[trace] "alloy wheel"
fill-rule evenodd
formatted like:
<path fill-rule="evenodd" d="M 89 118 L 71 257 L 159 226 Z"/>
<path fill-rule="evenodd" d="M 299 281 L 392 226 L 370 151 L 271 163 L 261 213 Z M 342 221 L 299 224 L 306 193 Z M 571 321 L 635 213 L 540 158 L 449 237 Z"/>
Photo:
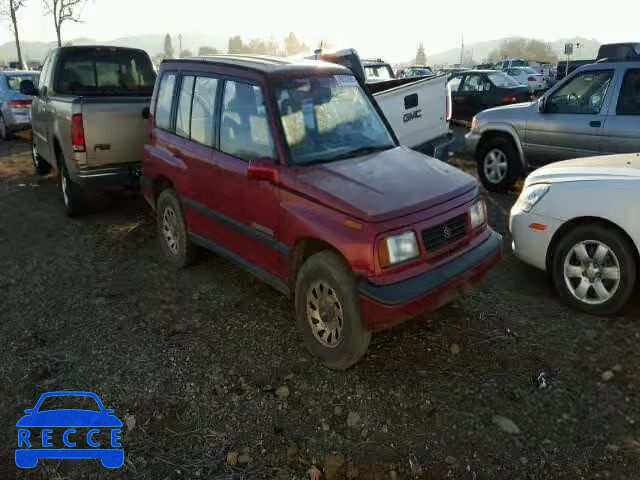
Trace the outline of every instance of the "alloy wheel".
<path fill-rule="evenodd" d="M 504 180 L 507 174 L 508 168 L 508 160 L 506 155 L 501 149 L 493 148 L 484 157 L 483 167 L 485 176 L 491 183 L 497 184 Z"/>
<path fill-rule="evenodd" d="M 165 240 L 169 249 L 174 255 L 178 255 L 179 251 L 179 241 L 177 217 L 175 211 L 169 206 L 165 208 L 163 215 L 163 224 L 162 228 Z"/>
<path fill-rule="evenodd" d="M 564 279 L 568 290 L 577 300 L 590 305 L 600 305 L 610 300 L 615 294 L 620 286 L 621 274 L 621 269 L 619 261 L 612 249 L 602 242 L 595 240 L 586 240 L 578 243 L 566 255 L 564 263 Z"/>
<path fill-rule="evenodd" d="M 307 304 L 306 308 L 307 312 L 307 320 L 313 334 L 317 341 L 327 348 L 335 348 L 341 343 L 343 338 L 344 318 L 343 308 L 335 290 L 326 281 L 317 281 L 310 286 L 306 295 Z"/>

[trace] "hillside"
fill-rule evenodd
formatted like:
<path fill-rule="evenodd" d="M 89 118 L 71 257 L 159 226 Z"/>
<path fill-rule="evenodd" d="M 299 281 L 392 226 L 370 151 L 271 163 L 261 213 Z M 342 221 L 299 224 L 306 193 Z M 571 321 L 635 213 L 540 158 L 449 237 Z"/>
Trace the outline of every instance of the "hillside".
<path fill-rule="evenodd" d="M 588 59 L 596 58 L 600 42 L 594 39 L 587 39 L 578 37 L 567 39 L 561 39 L 551 42 L 553 48 L 560 58 L 563 56 L 565 42 L 578 43 L 584 45 L 578 55 L 577 51 L 573 58 L 577 59 L 581 58 Z M 465 45 L 465 52 L 469 53 L 472 52 L 474 60 L 480 62 L 487 58 L 491 52 L 499 47 L 503 41 L 508 40 L 508 37 L 498 39 L 489 41 L 472 43 Z M 433 64 L 451 64 L 460 62 L 460 47 L 437 53 L 428 55 L 428 63 Z"/>

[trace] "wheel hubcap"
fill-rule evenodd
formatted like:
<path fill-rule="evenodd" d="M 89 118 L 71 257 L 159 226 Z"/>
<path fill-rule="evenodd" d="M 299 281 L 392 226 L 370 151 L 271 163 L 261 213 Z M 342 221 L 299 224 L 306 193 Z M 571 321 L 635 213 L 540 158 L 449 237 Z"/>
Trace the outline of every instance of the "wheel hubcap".
<path fill-rule="evenodd" d="M 330 348 L 336 348 L 342 341 L 342 335 L 344 323 L 343 310 L 335 290 L 323 281 L 319 281 L 311 285 L 307 293 L 307 319 L 312 332 L 315 338 L 324 346 Z"/>
<path fill-rule="evenodd" d="M 173 254 L 177 255 L 179 250 L 179 244 L 177 230 L 177 218 L 174 210 L 170 207 L 166 207 L 164 211 L 163 218 L 163 232 L 167 245 L 169 249 Z"/>
<path fill-rule="evenodd" d="M 61 172 L 61 183 L 62 189 L 63 199 L 65 206 L 69 207 L 68 181 L 65 174 Z"/>
<path fill-rule="evenodd" d="M 36 148 L 35 142 L 33 142 L 32 147 L 32 160 L 35 167 L 39 166 L 38 165 L 38 159 L 37 146 Z"/>
<path fill-rule="evenodd" d="M 567 288 L 576 299 L 584 303 L 592 305 L 600 305 L 610 300 L 615 294 L 620 286 L 621 272 L 620 264 L 614 252 L 602 242 L 594 240 L 586 240 L 575 245 L 566 256 L 564 264 L 564 277 Z"/>
<path fill-rule="evenodd" d="M 502 150 L 496 149 L 492 149 L 485 155 L 484 162 L 484 173 L 486 178 L 493 183 L 500 183 L 506 176 L 508 168 L 508 163 L 506 155 Z"/>

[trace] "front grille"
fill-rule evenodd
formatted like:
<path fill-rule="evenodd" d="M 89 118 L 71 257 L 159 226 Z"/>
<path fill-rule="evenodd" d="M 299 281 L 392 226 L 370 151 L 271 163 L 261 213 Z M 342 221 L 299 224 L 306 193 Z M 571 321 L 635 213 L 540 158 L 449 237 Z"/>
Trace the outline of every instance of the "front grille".
<path fill-rule="evenodd" d="M 423 240 L 426 250 L 436 250 L 453 243 L 463 238 L 466 234 L 466 214 L 462 214 L 436 226 L 423 230 L 422 235 Z"/>

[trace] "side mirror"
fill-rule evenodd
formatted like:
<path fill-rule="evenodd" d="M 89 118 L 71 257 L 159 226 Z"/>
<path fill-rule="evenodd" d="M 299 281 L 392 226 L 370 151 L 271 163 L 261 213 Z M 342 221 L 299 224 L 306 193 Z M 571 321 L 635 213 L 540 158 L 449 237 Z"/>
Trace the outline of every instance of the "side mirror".
<path fill-rule="evenodd" d="M 38 90 L 32 80 L 22 80 L 20 83 L 20 87 L 19 89 L 21 94 L 32 96 L 37 96 L 38 94 Z"/>
<path fill-rule="evenodd" d="M 30 414 L 34 413 L 34 409 L 26 409 L 25 408 L 24 413 L 29 414 Z"/>
<path fill-rule="evenodd" d="M 538 101 L 538 109 L 539 113 L 545 113 L 547 112 L 546 107 L 546 99 L 543 95 Z"/>
<path fill-rule="evenodd" d="M 116 411 L 113 409 L 106 409 L 105 408 L 104 413 L 108 414 L 112 414 Z"/>
<path fill-rule="evenodd" d="M 261 158 L 259 159 L 251 160 L 248 166 L 247 173 L 247 178 L 257 180 L 267 181 L 276 184 L 279 182 L 279 172 L 273 160 L 271 159 Z"/>
<path fill-rule="evenodd" d="M 145 119 L 145 120 L 150 118 L 150 108 L 151 107 L 147 106 L 145 107 L 144 107 L 141 113 L 142 118 Z"/>

